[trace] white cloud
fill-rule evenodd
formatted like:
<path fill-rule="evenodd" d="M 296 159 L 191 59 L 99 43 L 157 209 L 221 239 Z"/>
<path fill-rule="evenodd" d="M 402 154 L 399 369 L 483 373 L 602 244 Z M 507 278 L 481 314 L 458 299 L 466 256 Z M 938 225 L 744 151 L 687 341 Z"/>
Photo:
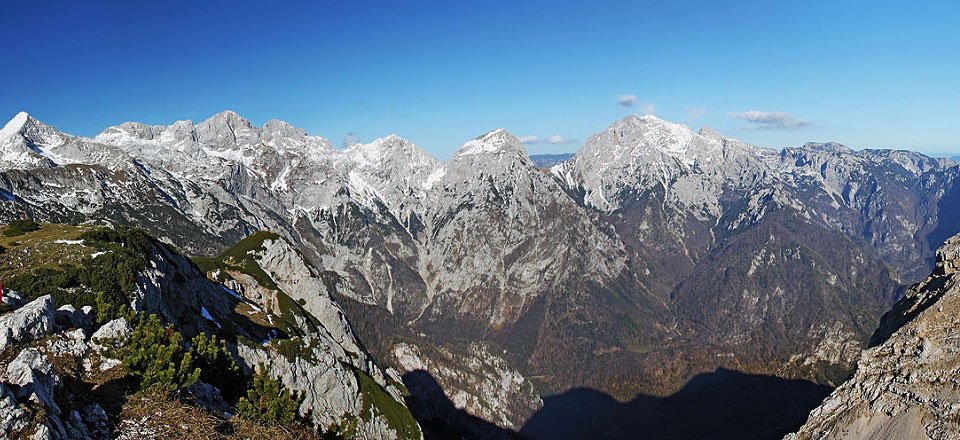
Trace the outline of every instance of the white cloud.
<path fill-rule="evenodd" d="M 745 121 L 749 124 L 745 128 L 752 129 L 787 129 L 807 127 L 814 125 L 813 121 L 797 118 L 790 114 L 782 112 L 769 112 L 754 110 L 743 112 L 734 112 L 729 114 L 731 117 Z"/>
<path fill-rule="evenodd" d="M 656 111 L 656 106 L 652 103 L 648 101 L 640 101 L 636 95 L 627 94 L 625 95 L 620 95 L 617 100 L 617 105 L 626 108 L 631 108 L 636 106 L 641 114 L 654 114 Z"/>
<path fill-rule="evenodd" d="M 545 137 L 535 136 L 534 135 L 522 136 L 519 138 L 524 144 L 531 145 L 541 145 L 545 144 L 554 145 L 565 145 L 573 143 L 575 141 L 558 134 Z"/>
<path fill-rule="evenodd" d="M 627 108 L 631 107 L 636 103 L 638 99 L 636 95 L 620 95 L 617 100 L 617 104 L 622 107 L 627 107 Z"/>

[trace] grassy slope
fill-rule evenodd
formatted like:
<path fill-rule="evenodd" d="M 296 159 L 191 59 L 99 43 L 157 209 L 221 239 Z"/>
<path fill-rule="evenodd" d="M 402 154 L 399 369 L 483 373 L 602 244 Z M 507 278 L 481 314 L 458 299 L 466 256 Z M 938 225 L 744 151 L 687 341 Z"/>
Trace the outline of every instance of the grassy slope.
<path fill-rule="evenodd" d="M 22 273 L 30 273 L 35 269 L 43 267 L 57 269 L 63 266 L 78 265 L 85 259 L 98 250 L 89 244 L 73 244 L 72 241 L 79 240 L 81 235 L 85 232 L 95 228 L 88 226 L 78 226 L 55 224 L 48 224 L 42 226 L 39 230 L 12 237 L 0 234 L 0 245 L 7 250 L 0 255 L 0 276 L 3 280 Z M 57 243 L 59 239 L 67 242 Z"/>

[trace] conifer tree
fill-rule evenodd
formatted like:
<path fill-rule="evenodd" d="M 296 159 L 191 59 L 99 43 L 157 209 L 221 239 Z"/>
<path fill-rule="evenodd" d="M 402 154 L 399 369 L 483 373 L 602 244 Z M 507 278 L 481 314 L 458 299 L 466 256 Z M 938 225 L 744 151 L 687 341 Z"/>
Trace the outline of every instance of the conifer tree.
<path fill-rule="evenodd" d="M 123 348 L 121 361 L 124 367 L 129 373 L 140 378 L 142 388 L 157 387 L 164 391 L 171 392 L 187 388 L 198 380 L 201 370 L 193 367 L 193 361 L 191 353 L 184 350 L 182 343 L 182 336 L 170 326 L 163 326 L 157 316 L 152 314 L 147 317 L 141 314 L 136 317 L 134 327 L 128 344 Z"/>
<path fill-rule="evenodd" d="M 240 399 L 236 407 L 238 416 L 264 423 L 270 423 L 284 425 L 291 423 L 296 419 L 298 409 L 303 400 L 303 396 L 292 393 L 277 380 L 272 378 L 264 367 L 260 365 L 253 379 L 253 385 L 248 391 L 246 397 Z"/>

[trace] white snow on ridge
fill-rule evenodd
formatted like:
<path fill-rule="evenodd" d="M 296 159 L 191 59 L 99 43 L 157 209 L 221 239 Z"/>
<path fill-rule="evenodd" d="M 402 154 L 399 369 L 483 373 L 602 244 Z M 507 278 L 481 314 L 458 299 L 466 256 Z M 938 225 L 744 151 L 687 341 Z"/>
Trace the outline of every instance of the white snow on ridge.
<path fill-rule="evenodd" d="M 495 153 L 501 151 L 509 143 L 511 136 L 502 128 L 487 133 L 479 137 L 466 142 L 460 147 L 455 156 L 460 156 L 473 155 L 487 153 Z"/>
<path fill-rule="evenodd" d="M 81 239 L 77 240 L 58 239 L 53 242 L 58 244 L 79 245 L 83 245 L 85 241 Z"/>
<path fill-rule="evenodd" d="M 30 116 L 25 112 L 21 111 L 10 120 L 0 131 L 0 139 L 12 136 L 20 131 L 26 123 Z"/>

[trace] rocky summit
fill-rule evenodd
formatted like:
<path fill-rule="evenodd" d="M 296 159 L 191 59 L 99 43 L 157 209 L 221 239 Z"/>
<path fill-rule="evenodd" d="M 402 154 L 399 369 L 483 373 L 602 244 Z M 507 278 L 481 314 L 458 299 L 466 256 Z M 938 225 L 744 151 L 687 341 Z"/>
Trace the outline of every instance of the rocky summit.
<path fill-rule="evenodd" d="M 565 438 L 600 436 L 601 431 L 570 430 L 552 420 L 576 420 L 595 408 L 607 408 L 597 429 L 649 429 L 633 412 L 686 429 L 648 431 L 697 439 L 697 419 L 677 416 L 696 394 L 703 414 L 718 414 L 728 437 L 778 438 L 798 428 L 826 391 L 839 386 L 796 435 L 808 439 L 836 433 L 950 433 L 946 396 L 925 392 L 948 378 L 949 320 L 935 321 L 935 310 L 949 310 L 952 240 L 937 255 L 935 248 L 959 231 L 957 164 L 910 151 L 855 149 L 832 143 L 814 143 L 778 150 L 749 145 L 706 128 L 697 130 L 652 116 L 626 116 L 589 137 L 575 156 L 553 163 L 529 155 L 521 139 L 499 128 L 467 141 L 444 163 L 398 135 L 341 147 L 280 120 L 257 125 L 229 110 L 197 123 L 185 119 L 166 126 L 126 122 L 90 138 L 68 135 L 21 112 L 0 130 L 0 217 L 11 231 L 0 259 L 18 294 L 0 315 L 1 406 L 19 409 L 0 419 L 9 429 L 53 438 L 167 435 L 163 414 L 196 417 L 203 433 L 265 428 L 239 411 L 267 388 L 298 425 L 304 435 L 335 435 L 352 438 Z M 147 368 L 138 340 L 150 337 L 165 343 L 184 368 L 158 373 Z M 717 410 L 720 394 L 735 396 L 756 419 L 752 426 L 737 425 L 742 413 Z M 183 399 L 155 399 L 144 385 L 166 377 Z M 95 388 L 128 398 L 110 405 L 80 397 Z M 220 370 L 232 372 L 235 387 L 207 375 Z M 93 273 L 124 269 L 109 284 Z M 902 293 L 936 267 L 935 276 Z M 642 425 L 621 424 L 613 415 Z M 116 340 L 121 353 L 103 342 Z"/>

